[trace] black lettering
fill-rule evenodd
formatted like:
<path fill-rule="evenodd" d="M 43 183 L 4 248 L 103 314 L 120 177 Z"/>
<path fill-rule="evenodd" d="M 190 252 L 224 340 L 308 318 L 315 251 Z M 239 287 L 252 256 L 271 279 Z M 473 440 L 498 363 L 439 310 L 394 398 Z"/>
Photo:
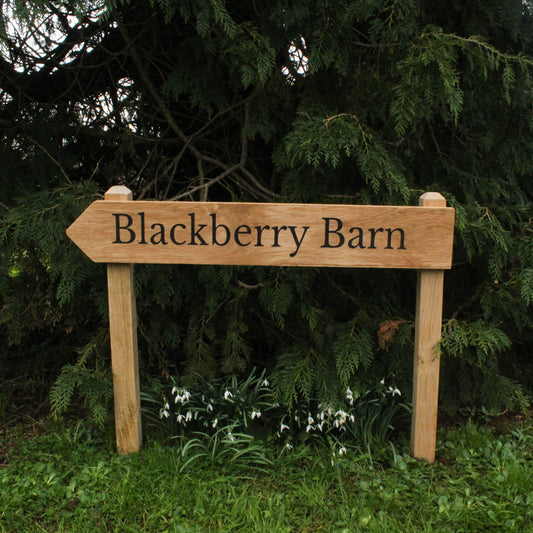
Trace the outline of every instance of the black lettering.
<path fill-rule="evenodd" d="M 244 247 L 244 246 L 248 246 L 251 242 L 243 243 L 240 240 L 240 236 L 241 234 L 245 235 L 249 235 L 251 233 L 251 229 L 249 226 L 245 225 L 240 225 L 235 229 L 234 236 L 235 241 L 237 245 Z"/>
<path fill-rule="evenodd" d="M 257 231 L 257 243 L 253 246 L 261 247 L 263 246 L 262 241 L 262 235 L 263 231 L 270 229 L 270 228 L 269 224 L 265 226 L 254 226 Z"/>
<path fill-rule="evenodd" d="M 382 229 L 384 228 L 369 228 L 369 230 L 371 234 L 371 239 L 369 248 L 371 249 L 375 249 L 376 248 L 375 243 L 375 238 L 377 233 L 385 231 Z"/>
<path fill-rule="evenodd" d="M 185 244 L 185 241 L 180 241 L 178 242 L 175 237 L 175 231 L 177 227 L 179 227 L 184 230 L 186 229 L 185 225 L 179 223 L 172 226 L 169 233 L 170 233 L 170 239 L 174 245 L 181 245 Z"/>
<path fill-rule="evenodd" d="M 134 241 L 136 236 L 135 232 L 129 227 L 133 224 L 133 220 L 131 216 L 127 214 L 112 214 L 115 218 L 115 231 L 116 237 L 114 243 L 123 243 L 128 244 Z M 125 231 L 129 232 L 129 240 L 121 240 L 121 230 L 125 230 Z M 120 217 L 125 217 L 127 222 L 125 226 L 120 226 Z"/>
<path fill-rule="evenodd" d="M 271 228 L 274 232 L 274 242 L 272 246 L 275 247 L 279 247 L 279 235 L 282 230 L 287 230 L 287 227 L 285 226 L 277 227 L 279 226 L 274 226 Z"/>
<path fill-rule="evenodd" d="M 140 218 L 141 238 L 138 244 L 147 244 L 145 237 L 145 216 L 144 212 L 140 212 L 137 214 L 141 217 Z"/>
<path fill-rule="evenodd" d="M 216 214 L 214 213 L 210 215 L 212 222 L 212 244 L 220 246 L 225 246 L 229 242 L 231 234 L 229 229 L 226 225 L 222 224 L 216 225 Z M 217 238 L 217 233 L 219 229 L 223 230 L 225 232 L 225 236 L 223 242 L 219 242 Z"/>
<path fill-rule="evenodd" d="M 165 238 L 165 228 L 162 224 L 158 223 L 155 223 L 151 225 L 151 229 L 153 230 L 157 227 L 159 227 L 159 231 L 151 236 L 150 242 L 155 245 L 157 244 L 161 244 L 165 245 L 168 244 Z M 159 237 L 158 241 L 155 237 Z"/>
<path fill-rule="evenodd" d="M 363 249 L 366 248 L 363 243 L 363 229 L 359 227 L 352 227 L 348 232 L 353 233 L 357 232 L 356 236 L 349 240 L 348 245 L 351 248 L 359 248 Z"/>
<path fill-rule="evenodd" d="M 292 254 L 291 252 L 290 257 L 294 257 L 297 254 L 309 227 L 307 226 L 303 227 L 303 232 L 300 240 L 298 240 L 298 237 L 296 231 L 297 226 L 289 226 L 289 228 L 293 237 L 294 241 L 296 245 L 296 249 Z"/>
<path fill-rule="evenodd" d="M 320 247 L 325 247 L 336 248 L 342 246 L 344 243 L 345 238 L 340 231 L 344 225 L 340 219 L 333 217 L 331 218 L 327 217 L 323 217 L 323 220 L 325 220 L 325 233 L 324 244 Z M 334 234 L 337 236 L 338 240 L 337 244 L 330 244 L 330 234 Z M 330 229 L 330 221 L 336 221 L 337 226 L 336 229 Z"/>
<path fill-rule="evenodd" d="M 207 243 L 200 234 L 203 229 L 208 226 L 205 224 L 200 224 L 197 230 L 195 230 L 195 213 L 191 213 L 187 215 L 191 218 L 191 239 L 189 243 L 191 245 L 207 245 Z M 198 239 L 199 243 L 196 242 L 196 239 Z"/>
<path fill-rule="evenodd" d="M 386 249 L 392 249 L 392 234 L 397 231 L 400 233 L 400 245 L 397 249 L 406 249 L 405 246 L 405 234 L 403 229 L 401 228 L 397 228 L 393 229 L 387 228 L 388 237 Z"/>

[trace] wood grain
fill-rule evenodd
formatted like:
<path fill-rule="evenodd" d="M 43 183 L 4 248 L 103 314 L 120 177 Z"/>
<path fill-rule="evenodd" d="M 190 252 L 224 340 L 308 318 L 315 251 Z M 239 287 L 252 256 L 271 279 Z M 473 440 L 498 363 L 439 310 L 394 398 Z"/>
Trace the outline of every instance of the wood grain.
<path fill-rule="evenodd" d="M 134 292 L 133 273 L 133 264 L 110 264 L 107 268 L 111 355 L 112 363 L 116 439 L 118 451 L 125 454 L 138 451 L 141 447 L 142 435 L 138 359 L 136 305 Z M 117 200 L 125 203 L 131 199 L 131 193 L 127 188 L 118 186 L 110 189 L 105 195 L 106 201 Z"/>
<path fill-rule="evenodd" d="M 444 272 L 440 270 L 420 270 L 418 274 L 415 325 L 415 335 L 413 385 L 413 406 L 411 430 L 411 450 L 413 457 L 422 458 L 433 464 L 435 458 L 439 385 L 440 363 L 439 342 L 441 337 Z M 445 205 L 445 200 L 442 196 L 433 194 L 420 197 L 421 204 L 435 208 Z"/>
<path fill-rule="evenodd" d="M 429 269 L 451 269 L 454 219 L 454 209 L 445 207 L 365 206 L 314 204 L 277 204 L 137 201 L 124 203 L 105 200 L 93 202 L 67 231 L 68 236 L 95 262 L 118 263 L 150 263 L 246 265 L 312 266 Z"/>

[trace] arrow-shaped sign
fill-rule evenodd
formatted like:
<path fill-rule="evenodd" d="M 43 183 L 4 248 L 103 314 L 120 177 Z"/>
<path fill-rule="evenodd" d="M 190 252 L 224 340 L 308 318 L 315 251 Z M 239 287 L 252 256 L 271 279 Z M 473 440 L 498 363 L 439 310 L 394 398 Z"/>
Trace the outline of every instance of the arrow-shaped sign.
<path fill-rule="evenodd" d="M 440 207 L 366 206 L 343 205 L 301 204 L 122 201 L 94 201 L 67 230 L 67 235 L 92 261 L 110 263 L 146 263 L 314 266 L 432 269 L 450 269 L 451 265 L 454 219 L 454 208 Z"/>

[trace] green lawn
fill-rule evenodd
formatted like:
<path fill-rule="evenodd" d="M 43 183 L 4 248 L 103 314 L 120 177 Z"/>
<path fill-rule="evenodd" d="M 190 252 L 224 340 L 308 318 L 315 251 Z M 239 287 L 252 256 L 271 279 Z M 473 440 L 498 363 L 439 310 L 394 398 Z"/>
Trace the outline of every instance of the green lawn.
<path fill-rule="evenodd" d="M 26 438 L 21 430 L 0 436 L 0 531 L 12 532 L 181 531 L 339 532 L 492 531 L 533 531 L 533 423 L 525 421 L 511 424 L 504 431 L 465 423 L 456 428 L 438 432 L 438 461 L 433 466 L 411 459 L 403 445 L 392 446 L 371 458 L 349 454 L 333 458 L 324 446 L 321 450 L 304 447 L 276 456 L 271 452 L 272 463 L 261 470 L 205 458 L 183 467 L 185 461 L 176 450 L 155 442 L 146 444 L 140 453 L 118 457 L 111 442 L 94 436 L 80 424 L 70 429 L 56 430 Z"/>

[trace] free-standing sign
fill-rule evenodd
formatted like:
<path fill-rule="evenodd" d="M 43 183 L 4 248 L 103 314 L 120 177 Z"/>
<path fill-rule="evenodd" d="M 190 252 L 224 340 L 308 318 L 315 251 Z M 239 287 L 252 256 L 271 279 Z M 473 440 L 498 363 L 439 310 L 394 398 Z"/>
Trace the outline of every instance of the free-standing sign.
<path fill-rule="evenodd" d="M 108 263 L 109 316 L 114 386 L 117 444 L 120 451 L 126 453 L 138 450 L 142 439 L 140 411 L 135 302 L 133 291 L 133 263 L 149 263 L 391 268 L 419 269 L 416 325 L 412 435 L 412 451 L 415 456 L 434 461 L 439 361 L 436 349 L 440 336 L 442 317 L 443 270 L 451 268 L 454 220 L 454 209 L 446 207 L 446 200 L 439 193 L 424 193 L 418 207 L 345 205 L 130 201 L 133 195 L 125 186 L 114 186 L 106 193 L 105 200 L 93 202 L 67 230 L 67 234 L 93 261 Z"/>

